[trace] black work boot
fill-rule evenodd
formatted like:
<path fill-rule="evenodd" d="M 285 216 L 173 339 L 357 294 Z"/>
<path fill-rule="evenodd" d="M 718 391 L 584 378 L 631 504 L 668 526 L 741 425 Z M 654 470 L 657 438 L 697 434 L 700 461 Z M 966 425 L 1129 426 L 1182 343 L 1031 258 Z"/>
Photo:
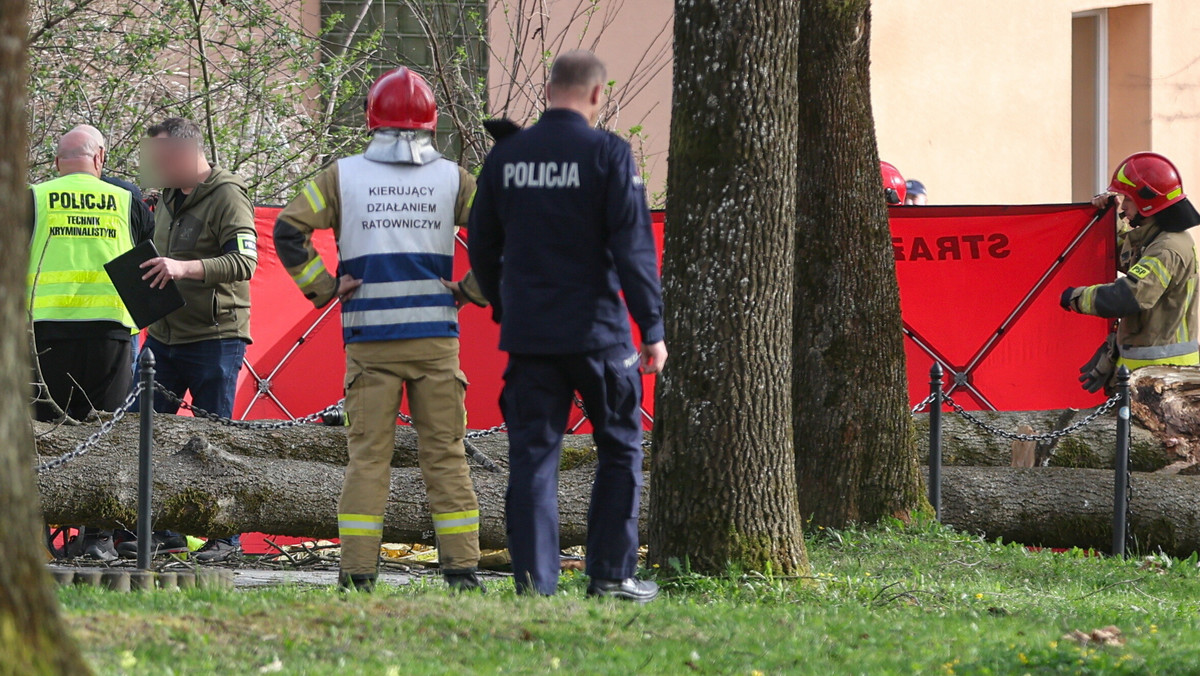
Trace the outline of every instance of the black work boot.
<path fill-rule="evenodd" d="M 353 574 L 340 572 L 338 585 L 340 591 L 370 593 L 374 591 L 377 579 L 377 574 L 373 573 L 369 574 Z"/>
<path fill-rule="evenodd" d="M 476 568 L 468 569 L 447 569 L 443 570 L 443 576 L 447 585 L 452 592 L 475 592 L 484 593 L 486 589 L 483 583 L 478 576 Z"/>
<path fill-rule="evenodd" d="M 658 596 L 659 590 L 658 586 L 655 582 L 639 580 L 635 578 L 629 578 L 622 580 L 610 580 L 592 579 L 587 590 L 587 596 L 612 598 L 644 604 L 654 600 Z"/>
<path fill-rule="evenodd" d="M 117 552 L 114 546 L 111 531 L 99 531 L 89 528 L 84 533 L 76 537 L 70 544 L 68 551 L 72 557 L 100 560 L 104 562 L 111 562 L 117 559 Z"/>
<path fill-rule="evenodd" d="M 164 532 L 153 532 L 152 537 L 152 556 L 156 557 L 162 555 L 184 554 L 188 553 L 188 547 L 186 537 L 181 535 Z M 135 538 L 120 543 L 117 547 L 118 554 L 123 558 L 132 559 L 137 558 L 140 543 Z"/>

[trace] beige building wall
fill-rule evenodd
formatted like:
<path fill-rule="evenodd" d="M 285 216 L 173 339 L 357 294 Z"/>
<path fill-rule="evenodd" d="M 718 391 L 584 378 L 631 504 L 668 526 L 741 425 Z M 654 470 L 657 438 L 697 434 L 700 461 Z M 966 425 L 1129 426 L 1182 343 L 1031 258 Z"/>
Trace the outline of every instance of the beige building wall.
<path fill-rule="evenodd" d="M 548 63 L 545 56 L 576 48 L 592 49 L 606 63 L 609 79 L 614 82 L 610 108 L 604 114 L 603 125 L 627 138 L 631 129 L 641 128 L 631 139 L 635 152 L 642 159 L 650 196 L 661 198 L 666 178 L 666 156 L 669 143 L 671 98 L 673 26 L 673 0 L 599 0 L 591 13 L 592 0 L 492 0 L 488 18 L 489 42 L 489 97 L 493 115 L 505 115 L 520 121 L 536 119 L 543 101 L 542 92 Z M 522 55 L 515 65 L 514 54 Z"/>
<path fill-rule="evenodd" d="M 1200 185 L 1200 34 L 1200 2 L 1189 0 L 1158 0 L 1138 3 L 1077 0 L 876 0 L 873 5 L 872 94 L 881 156 L 897 165 L 905 176 L 926 182 L 933 203 L 1031 203 L 1076 201 L 1096 188 L 1072 180 L 1083 163 L 1094 163 L 1094 148 L 1081 145 L 1097 124 L 1096 111 L 1082 105 L 1088 93 L 1072 88 L 1072 76 L 1086 75 L 1072 49 L 1087 48 L 1078 41 L 1094 40 L 1073 23 L 1074 14 L 1100 9 L 1107 15 L 1108 88 L 1106 162 L 1105 175 L 1128 153 L 1145 149 L 1165 153 L 1178 164 L 1187 186 Z"/>
<path fill-rule="evenodd" d="M 1136 150 L 1149 149 L 1168 154 L 1178 165 L 1188 187 L 1200 181 L 1200 0 L 1101 1 L 1094 0 L 874 0 L 872 34 L 872 94 L 880 153 L 906 176 L 926 182 L 933 203 L 1047 203 L 1079 200 L 1094 192 L 1119 159 Z M 671 0 L 602 0 L 586 31 L 582 0 L 546 0 L 541 34 L 551 37 L 550 43 L 536 36 L 514 41 L 513 11 L 521 0 L 493 3 L 488 23 L 492 47 L 489 83 L 493 108 L 520 117 L 530 112 L 508 93 L 514 42 L 524 45 L 526 103 L 539 98 L 541 49 L 552 53 L 579 45 L 592 48 L 609 64 L 610 76 L 619 86 L 638 80 L 625 94 L 609 126 L 623 132 L 642 126 L 641 144 L 652 193 L 661 191 L 666 175 L 671 90 L 670 53 Z M 1109 66 L 1102 87 L 1095 79 L 1097 37 L 1103 38 Z M 1093 27 L 1097 19 L 1107 24 L 1107 36 L 1096 36 Z M 1096 96 L 1107 88 L 1108 105 L 1097 111 Z M 1100 153 L 1096 134 L 1101 126 L 1107 138 Z M 1100 13 L 1089 24 L 1083 13 Z M 1095 166 L 1097 155 L 1104 156 L 1102 169 Z"/>

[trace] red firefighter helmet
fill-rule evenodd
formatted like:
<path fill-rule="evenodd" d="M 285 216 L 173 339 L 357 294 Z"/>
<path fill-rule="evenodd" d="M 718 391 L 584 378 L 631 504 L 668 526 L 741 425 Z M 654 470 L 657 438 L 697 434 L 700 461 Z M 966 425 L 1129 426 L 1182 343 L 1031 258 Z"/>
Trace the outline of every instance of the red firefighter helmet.
<path fill-rule="evenodd" d="M 1172 162 L 1160 154 L 1149 152 L 1138 152 L 1128 157 L 1119 164 L 1110 184 L 1109 191 L 1119 193 L 1132 200 L 1141 216 L 1150 216 L 1186 198 L 1178 170 Z"/>
<path fill-rule="evenodd" d="M 420 75 L 403 66 L 385 73 L 376 80 L 368 91 L 366 113 L 368 129 L 373 131 L 382 128 L 435 131 L 437 119 L 437 107 L 432 89 Z"/>
<path fill-rule="evenodd" d="M 903 204 L 906 196 L 906 182 L 896 167 L 890 163 L 882 160 L 880 164 L 884 190 L 886 199 L 889 205 L 896 205 Z"/>

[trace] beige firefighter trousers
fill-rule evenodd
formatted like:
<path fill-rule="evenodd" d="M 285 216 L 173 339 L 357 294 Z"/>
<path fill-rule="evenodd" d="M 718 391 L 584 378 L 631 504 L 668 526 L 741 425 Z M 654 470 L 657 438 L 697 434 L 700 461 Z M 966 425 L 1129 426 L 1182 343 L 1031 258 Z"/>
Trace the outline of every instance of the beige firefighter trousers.
<path fill-rule="evenodd" d="M 457 338 L 427 338 L 407 340 L 351 343 L 346 346 L 347 368 L 345 385 L 349 459 L 338 509 L 339 533 L 342 544 L 341 569 L 344 574 L 375 574 L 383 531 L 384 516 L 390 490 L 390 465 L 394 450 L 396 418 L 405 392 L 418 437 L 418 461 L 426 487 L 442 570 L 475 568 L 479 558 L 478 533 L 479 515 L 477 498 L 471 481 L 463 442 L 466 420 L 464 398 L 467 381 L 459 368 L 459 344 Z"/>

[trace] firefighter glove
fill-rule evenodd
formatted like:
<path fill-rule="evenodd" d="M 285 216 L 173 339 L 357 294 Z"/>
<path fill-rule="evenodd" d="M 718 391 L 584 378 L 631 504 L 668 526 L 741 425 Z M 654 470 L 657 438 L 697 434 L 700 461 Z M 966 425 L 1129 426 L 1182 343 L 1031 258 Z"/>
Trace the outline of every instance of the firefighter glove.
<path fill-rule="evenodd" d="M 1079 300 L 1083 293 L 1084 287 L 1068 287 L 1062 293 L 1060 297 L 1060 306 L 1065 310 L 1069 311 L 1080 312 Z"/>
<path fill-rule="evenodd" d="M 1082 387 L 1087 391 L 1093 393 L 1098 391 L 1106 386 L 1115 370 L 1117 357 L 1115 334 L 1109 334 L 1108 338 L 1097 350 L 1091 359 L 1079 369 L 1081 374 L 1079 378 Z"/>

